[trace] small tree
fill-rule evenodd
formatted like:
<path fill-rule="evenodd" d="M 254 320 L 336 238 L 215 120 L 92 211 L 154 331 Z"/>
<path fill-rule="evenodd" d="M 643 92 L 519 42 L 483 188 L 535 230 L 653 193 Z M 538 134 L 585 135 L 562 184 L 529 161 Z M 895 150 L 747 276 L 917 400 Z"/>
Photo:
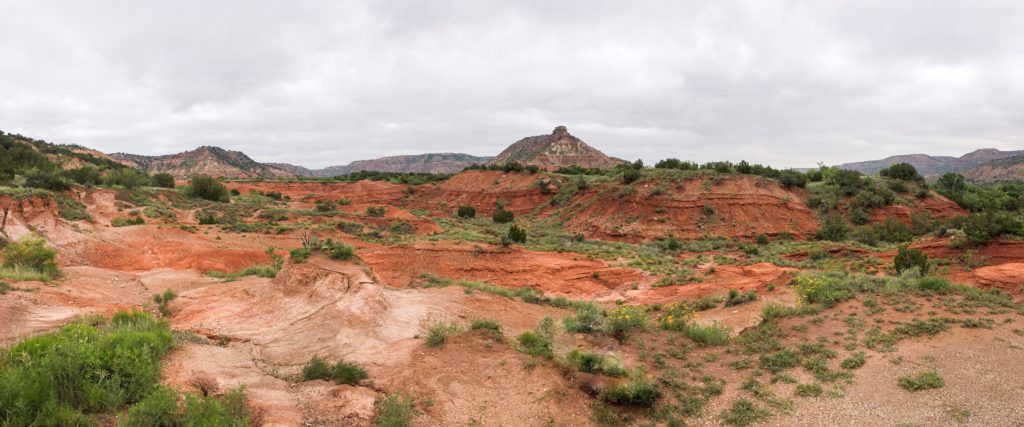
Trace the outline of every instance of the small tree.
<path fill-rule="evenodd" d="M 497 223 L 508 223 L 513 221 L 514 217 L 513 212 L 505 210 L 499 207 L 493 212 L 492 217 L 493 221 Z"/>
<path fill-rule="evenodd" d="M 229 202 L 229 192 L 226 187 L 215 179 L 208 175 L 194 175 L 191 179 L 189 191 L 190 196 L 212 201 Z"/>
<path fill-rule="evenodd" d="M 527 234 L 525 230 L 513 223 L 509 228 L 507 236 L 510 241 L 515 243 L 524 244 L 527 239 Z"/>
<path fill-rule="evenodd" d="M 912 268 L 917 267 L 921 275 L 926 275 L 929 269 L 928 256 L 916 249 L 909 249 L 902 245 L 898 250 L 898 253 L 894 259 L 894 266 L 897 273 L 901 273 Z"/>
<path fill-rule="evenodd" d="M 168 188 L 175 188 L 175 181 L 174 176 L 168 173 L 156 173 L 152 178 L 155 185 L 159 187 Z"/>
<path fill-rule="evenodd" d="M 640 179 L 641 175 L 640 170 L 632 168 L 627 168 L 623 170 L 622 177 L 622 182 L 627 184 L 632 183 Z"/>
<path fill-rule="evenodd" d="M 880 176 L 906 181 L 924 182 L 924 178 L 919 175 L 914 166 L 908 163 L 896 163 L 887 168 L 880 170 Z"/>
<path fill-rule="evenodd" d="M 457 216 L 463 218 L 471 218 L 475 217 L 476 212 L 474 207 L 470 206 L 459 206 L 457 210 Z"/>

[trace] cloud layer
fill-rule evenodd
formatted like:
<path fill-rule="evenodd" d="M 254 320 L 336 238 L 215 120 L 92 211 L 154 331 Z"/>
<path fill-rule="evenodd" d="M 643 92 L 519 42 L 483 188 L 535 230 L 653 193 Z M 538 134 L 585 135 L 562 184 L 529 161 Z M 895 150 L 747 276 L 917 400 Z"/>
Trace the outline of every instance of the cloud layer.
<path fill-rule="evenodd" d="M 493 155 L 520 137 L 546 133 L 559 124 L 608 154 L 629 159 L 751 160 L 781 167 L 847 162 L 915 152 L 957 155 L 982 147 L 1024 149 L 1024 3 L 1013 1 L 619 1 L 254 1 L 69 2 L 4 1 L 5 19 L 0 29 L 0 128 L 55 142 L 82 144 L 112 153 L 165 154 L 209 144 L 241 150 L 260 160 L 319 167 L 379 156 L 441 151 Z"/>

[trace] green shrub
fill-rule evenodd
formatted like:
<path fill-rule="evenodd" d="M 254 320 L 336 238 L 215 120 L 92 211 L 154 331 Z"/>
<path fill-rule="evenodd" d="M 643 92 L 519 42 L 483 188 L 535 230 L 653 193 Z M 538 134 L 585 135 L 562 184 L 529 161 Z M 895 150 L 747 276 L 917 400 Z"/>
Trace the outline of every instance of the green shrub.
<path fill-rule="evenodd" d="M 179 412 L 178 403 L 178 393 L 174 390 L 162 385 L 158 385 L 144 398 L 130 408 L 118 422 L 118 427 L 175 427 Z"/>
<path fill-rule="evenodd" d="M 191 179 L 188 194 L 192 197 L 218 202 L 229 202 L 229 193 L 226 187 L 215 179 L 208 175 L 194 175 Z"/>
<path fill-rule="evenodd" d="M 48 247 L 43 239 L 37 239 L 26 237 L 19 241 L 8 243 L 2 252 L 3 256 L 3 268 L 15 271 L 21 270 L 37 274 L 45 280 L 50 280 L 60 275 L 56 262 L 57 251 Z"/>
<path fill-rule="evenodd" d="M 912 268 L 916 267 L 921 275 L 926 275 L 929 269 L 928 256 L 916 249 L 909 249 L 902 245 L 898 250 L 898 253 L 894 259 L 894 266 L 897 273 L 901 273 Z"/>
<path fill-rule="evenodd" d="M 725 305 L 727 307 L 738 305 L 756 300 L 757 296 L 756 291 L 752 290 L 746 293 L 741 294 L 735 289 L 729 289 Z"/>
<path fill-rule="evenodd" d="M 85 166 L 77 169 L 70 169 L 63 171 L 66 177 L 79 184 L 88 186 L 99 185 L 103 182 L 102 172 L 97 168 L 92 166 Z"/>
<path fill-rule="evenodd" d="M 329 200 L 316 201 L 315 206 L 316 210 L 320 212 L 328 212 L 335 211 L 337 206 L 333 201 Z"/>
<path fill-rule="evenodd" d="M 490 331 L 495 339 L 499 341 L 503 341 L 503 334 L 501 325 L 498 321 L 491 319 L 476 319 L 471 324 L 471 330 L 481 330 Z"/>
<path fill-rule="evenodd" d="M 509 229 L 507 235 L 508 240 L 512 242 L 523 244 L 527 241 L 527 234 L 525 230 L 514 223 Z"/>
<path fill-rule="evenodd" d="M 390 232 L 396 234 L 403 234 L 405 235 L 410 234 L 414 234 L 415 230 L 414 226 L 407 221 L 402 220 L 392 223 L 389 228 Z"/>
<path fill-rule="evenodd" d="M 909 375 L 898 378 L 898 385 L 902 388 L 908 391 L 915 392 L 924 390 L 940 388 L 944 386 L 944 381 L 934 370 L 916 375 Z"/>
<path fill-rule="evenodd" d="M 635 379 L 627 383 L 614 385 L 606 388 L 600 393 L 600 399 L 609 403 L 627 405 L 633 405 L 649 407 L 654 405 L 657 400 L 661 397 L 661 393 L 658 389 L 655 383 L 642 380 L 643 379 Z"/>
<path fill-rule="evenodd" d="M 197 214 L 197 219 L 200 225 L 207 225 L 218 224 L 219 220 L 214 212 L 202 211 Z"/>
<path fill-rule="evenodd" d="M 765 235 L 763 234 L 759 234 L 756 238 L 756 243 L 760 245 L 766 245 L 770 243 L 770 242 L 769 238 Z"/>
<path fill-rule="evenodd" d="M 634 330 L 645 328 L 648 322 L 647 314 L 643 308 L 625 305 L 620 305 L 608 313 L 607 318 L 607 332 L 620 341 L 625 341 Z"/>
<path fill-rule="evenodd" d="M 427 338 L 426 339 L 426 345 L 433 348 L 440 347 L 446 343 L 448 334 L 452 332 L 454 328 L 452 326 L 443 324 L 436 324 L 429 329 Z"/>
<path fill-rule="evenodd" d="M 91 414 L 112 411 L 139 401 L 148 395 L 160 380 L 160 359 L 170 351 L 174 342 L 168 325 L 145 312 L 118 312 L 109 320 L 98 318 L 74 322 L 56 331 L 26 339 L 7 349 L 0 350 L 0 417 L 6 425 L 91 425 L 97 423 Z"/>
<path fill-rule="evenodd" d="M 412 398 L 408 396 L 399 394 L 400 395 L 390 395 L 383 399 L 377 402 L 377 413 L 375 421 L 376 426 L 381 427 L 408 427 L 411 423 L 414 414 Z"/>
<path fill-rule="evenodd" d="M 367 216 L 372 217 L 383 217 L 386 212 L 386 207 L 382 206 L 371 206 L 367 207 L 365 211 Z"/>
<path fill-rule="evenodd" d="M 622 174 L 621 179 L 624 184 L 629 184 L 635 182 L 641 178 L 641 174 L 640 170 L 635 169 L 631 168 L 628 168 L 623 170 Z"/>
<path fill-rule="evenodd" d="M 690 322 L 683 327 L 680 332 L 697 343 L 702 346 L 718 346 L 728 344 L 730 339 L 730 330 L 727 326 L 721 325 L 716 323 L 708 326 L 704 326 L 700 325 L 695 322 Z"/>
<path fill-rule="evenodd" d="M 60 217 L 71 221 L 82 220 L 93 222 L 92 216 L 87 211 L 87 207 L 81 202 L 71 197 L 61 193 L 59 193 L 54 195 L 58 206 L 58 213 Z"/>
<path fill-rule="evenodd" d="M 790 350 L 784 349 L 772 354 L 765 354 L 761 355 L 759 360 L 761 368 L 766 370 L 774 374 L 776 374 L 788 369 L 795 367 L 799 364 L 800 358 L 798 354 Z"/>
<path fill-rule="evenodd" d="M 771 411 L 761 407 L 749 400 L 745 399 L 738 399 L 733 404 L 731 408 L 722 412 L 719 417 L 722 422 L 727 425 L 737 427 L 744 427 L 764 421 L 771 417 Z"/>
<path fill-rule="evenodd" d="M 849 230 L 848 227 L 841 217 L 834 215 L 829 215 L 822 223 L 821 227 L 815 232 L 815 238 L 819 240 L 836 241 L 841 241 L 845 239 Z"/>
<path fill-rule="evenodd" d="M 105 183 L 110 186 L 120 186 L 127 189 L 133 189 L 151 185 L 152 181 L 148 175 L 135 169 L 129 168 L 121 168 L 123 169 L 112 170 L 108 171 L 105 179 Z"/>
<path fill-rule="evenodd" d="M 797 396 L 806 397 L 817 397 L 821 396 L 823 391 L 821 385 L 818 383 L 811 383 L 809 384 L 800 384 L 796 386 L 795 393 Z"/>
<path fill-rule="evenodd" d="M 765 304 L 762 308 L 762 320 L 766 322 L 776 319 L 795 316 L 815 315 L 821 312 L 822 308 L 821 306 L 812 304 L 804 304 L 793 307 L 785 306 L 781 306 L 773 304 Z"/>
<path fill-rule="evenodd" d="M 514 221 L 514 216 L 513 212 L 505 210 L 502 208 L 496 208 L 492 215 L 492 220 L 496 223 L 508 223 Z"/>
<path fill-rule="evenodd" d="M 169 303 L 175 299 L 177 295 L 173 290 L 168 289 L 162 294 L 154 295 L 153 299 L 158 305 L 158 309 L 162 316 L 167 317 L 171 315 L 171 311 L 169 308 Z"/>
<path fill-rule="evenodd" d="M 581 372 L 590 373 L 597 373 L 612 376 L 626 376 L 626 371 L 621 366 L 618 360 L 591 352 L 583 352 L 577 349 L 574 349 L 566 355 L 567 362 Z"/>
<path fill-rule="evenodd" d="M 335 259 L 343 260 L 351 258 L 355 253 L 355 248 L 344 243 L 339 241 L 335 245 L 330 246 L 328 254 L 330 258 Z"/>
<path fill-rule="evenodd" d="M 145 224 L 144 219 L 140 216 L 133 216 L 131 217 L 116 217 L 111 220 L 111 225 L 114 227 L 121 227 L 135 225 L 140 225 Z"/>
<path fill-rule="evenodd" d="M 306 381 L 321 379 L 329 379 L 332 374 L 332 370 L 329 364 L 323 359 L 318 356 L 313 356 L 303 367 L 302 371 L 303 379 Z"/>
<path fill-rule="evenodd" d="M 840 366 L 844 369 L 856 369 L 862 367 L 865 363 L 865 352 L 858 352 L 853 354 L 841 361 Z"/>
<path fill-rule="evenodd" d="M 606 320 L 604 310 L 590 302 L 579 305 L 576 309 L 576 316 L 568 317 L 563 320 L 565 330 L 569 332 L 582 333 L 596 333 L 604 331 L 606 324 Z"/>
<path fill-rule="evenodd" d="M 896 163 L 880 171 L 881 176 L 905 181 L 924 182 L 924 178 L 920 176 L 914 166 L 908 163 Z"/>
<path fill-rule="evenodd" d="M 152 179 L 155 186 L 165 188 L 175 188 L 175 181 L 174 177 L 170 174 L 166 173 L 158 173 L 153 175 Z"/>
<path fill-rule="evenodd" d="M 459 206 L 457 210 L 457 216 L 463 218 L 472 218 L 476 216 L 476 211 L 474 207 L 470 206 Z"/>
<path fill-rule="evenodd" d="M 239 388 L 228 393 L 220 400 L 210 396 L 201 396 L 187 393 L 184 402 L 184 407 L 177 425 L 186 426 L 213 426 L 236 427 L 247 427 L 251 425 L 252 417 L 248 409 L 243 391 Z"/>
<path fill-rule="evenodd" d="M 550 338 L 534 331 L 526 331 L 519 335 L 517 339 L 520 351 L 526 354 L 548 358 L 549 359 L 553 357 L 553 353 L 552 344 Z"/>
<path fill-rule="evenodd" d="M 331 377 L 337 384 L 357 385 L 368 377 L 365 369 L 358 365 L 340 360 L 333 366 L 331 373 Z"/>
<path fill-rule="evenodd" d="M 289 254 L 291 261 L 295 264 L 301 264 L 307 262 L 307 261 L 311 254 L 311 250 L 307 248 L 295 248 L 290 251 Z"/>

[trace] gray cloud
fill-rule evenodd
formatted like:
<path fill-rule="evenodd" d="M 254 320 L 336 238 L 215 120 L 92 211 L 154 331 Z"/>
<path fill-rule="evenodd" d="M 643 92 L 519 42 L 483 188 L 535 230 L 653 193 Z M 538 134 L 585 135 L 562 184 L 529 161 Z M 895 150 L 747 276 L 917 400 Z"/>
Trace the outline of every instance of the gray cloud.
<path fill-rule="evenodd" d="M 784 167 L 862 160 L 910 152 L 956 155 L 982 147 L 1024 148 L 1024 5 L 1016 1 L 576 1 L 556 2 L 444 1 L 252 2 L 68 2 L 3 1 L 6 21 L 0 28 L 0 129 L 58 142 L 81 144 L 107 151 L 164 154 L 209 144 L 242 150 L 262 161 L 281 161 L 317 167 L 386 155 L 441 151 L 491 155 L 523 136 L 545 133 L 558 124 L 611 155 L 649 161 L 672 156 L 700 161 L 745 159 Z"/>

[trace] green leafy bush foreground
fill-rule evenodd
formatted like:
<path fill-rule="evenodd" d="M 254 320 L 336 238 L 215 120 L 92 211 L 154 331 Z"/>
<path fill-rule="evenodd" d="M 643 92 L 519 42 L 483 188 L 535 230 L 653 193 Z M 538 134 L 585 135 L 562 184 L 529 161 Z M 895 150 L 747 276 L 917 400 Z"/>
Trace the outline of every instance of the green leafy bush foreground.
<path fill-rule="evenodd" d="M 2 252 L 3 262 L 0 266 L 0 278 L 8 278 L 14 280 L 34 280 L 47 281 L 53 279 L 61 275 L 56 263 L 57 253 L 54 249 L 47 247 L 45 241 L 41 239 L 25 238 L 16 242 L 8 243 Z"/>
<path fill-rule="evenodd" d="M 0 350 L 0 425 L 93 425 L 98 414 L 118 410 L 144 399 L 160 381 L 160 359 L 170 351 L 174 343 L 168 324 L 145 312 L 119 312 L 110 319 L 91 318 L 70 324 L 55 332 L 29 338 L 7 349 Z"/>

